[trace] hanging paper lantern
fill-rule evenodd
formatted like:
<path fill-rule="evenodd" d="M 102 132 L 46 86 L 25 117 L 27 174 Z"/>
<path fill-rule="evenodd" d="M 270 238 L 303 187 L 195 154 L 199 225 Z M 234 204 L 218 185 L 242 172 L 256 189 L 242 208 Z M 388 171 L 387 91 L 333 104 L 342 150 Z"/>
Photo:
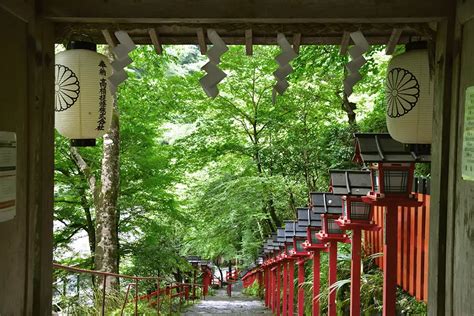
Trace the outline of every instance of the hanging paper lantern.
<path fill-rule="evenodd" d="M 426 144 L 431 143 L 432 137 L 433 86 L 433 81 L 431 81 L 428 53 L 426 47 L 426 43 L 417 42 L 408 44 L 406 48 L 406 52 L 392 58 L 387 71 L 386 90 L 386 101 L 387 107 L 386 114 L 386 118 L 388 130 L 392 138 L 402 143 L 415 144 Z"/>
<path fill-rule="evenodd" d="M 113 72 L 106 56 L 99 54 L 95 51 L 95 44 L 83 42 L 74 42 L 69 45 L 68 50 L 56 54 L 55 61 L 55 126 L 60 134 L 70 139 L 73 146 L 95 146 L 95 139 L 104 135 L 110 127 L 112 116 L 113 97 L 110 92 L 108 78 Z"/>

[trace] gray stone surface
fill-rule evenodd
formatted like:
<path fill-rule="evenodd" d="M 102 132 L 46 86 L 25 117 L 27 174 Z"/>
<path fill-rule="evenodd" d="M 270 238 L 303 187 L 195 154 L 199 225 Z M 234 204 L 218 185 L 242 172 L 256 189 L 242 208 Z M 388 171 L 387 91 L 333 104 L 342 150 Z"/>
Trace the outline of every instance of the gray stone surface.
<path fill-rule="evenodd" d="M 208 297 L 190 308 L 182 315 L 220 315 L 224 314 L 233 315 L 272 315 L 271 311 L 264 306 L 263 302 L 253 297 L 246 296 L 239 291 L 233 290 L 232 297 L 228 297 L 225 290 L 218 290 L 216 295 Z"/>

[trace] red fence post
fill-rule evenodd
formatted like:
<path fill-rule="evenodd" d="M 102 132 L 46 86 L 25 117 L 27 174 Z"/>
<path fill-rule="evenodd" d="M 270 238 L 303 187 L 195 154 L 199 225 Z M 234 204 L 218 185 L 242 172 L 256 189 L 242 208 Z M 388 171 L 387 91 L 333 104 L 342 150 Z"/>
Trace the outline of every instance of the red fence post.
<path fill-rule="evenodd" d="M 313 283 L 312 304 L 312 315 L 315 316 L 319 316 L 319 299 L 317 299 L 318 294 L 319 296 L 320 290 L 320 250 L 314 250 L 313 255 Z"/>
<path fill-rule="evenodd" d="M 280 302 L 281 296 L 281 266 L 282 265 L 278 264 L 276 270 L 276 293 L 275 297 L 276 301 L 276 315 L 279 316 L 280 316 L 281 308 Z"/>
<path fill-rule="evenodd" d="M 337 241 L 331 241 L 329 248 L 329 285 L 328 283 L 329 289 L 337 280 Z M 337 307 L 336 304 L 336 291 L 330 288 L 328 299 L 328 316 L 336 316 Z"/>
<path fill-rule="evenodd" d="M 304 316 L 304 290 L 303 285 L 305 278 L 304 264 L 304 260 L 302 259 L 297 262 L 298 266 L 298 315 L 300 316 Z"/>
<path fill-rule="evenodd" d="M 284 261 L 283 264 L 283 307 L 282 312 L 283 316 L 286 316 L 287 314 L 287 310 L 288 296 L 287 298 L 288 290 L 288 265 L 286 261 Z"/>
<path fill-rule="evenodd" d="M 294 312 L 294 260 L 290 260 L 289 263 L 289 275 L 288 279 L 289 285 L 289 289 L 288 308 L 288 315 L 289 315 L 293 316 Z"/>
<path fill-rule="evenodd" d="M 361 229 L 353 229 L 352 236 L 352 243 L 351 266 L 351 277 L 350 300 L 350 316 L 360 316 L 360 281 L 361 259 Z"/>
<path fill-rule="evenodd" d="M 396 292 L 397 280 L 396 276 L 397 266 L 397 249 L 398 215 L 398 206 L 394 205 L 386 206 L 385 219 L 385 235 L 384 250 L 384 275 L 383 298 L 383 316 L 394 316 L 396 308 Z"/>

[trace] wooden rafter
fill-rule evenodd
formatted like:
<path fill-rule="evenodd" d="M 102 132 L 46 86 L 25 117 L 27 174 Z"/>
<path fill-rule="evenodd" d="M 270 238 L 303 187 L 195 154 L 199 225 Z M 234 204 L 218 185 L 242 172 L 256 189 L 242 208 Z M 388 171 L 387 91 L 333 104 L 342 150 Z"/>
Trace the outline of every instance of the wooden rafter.
<path fill-rule="evenodd" d="M 299 54 L 301 41 L 301 33 L 297 33 L 293 35 L 293 50 L 298 54 Z"/>
<path fill-rule="evenodd" d="M 246 51 L 246 55 L 250 56 L 253 55 L 253 38 L 252 29 L 248 29 L 246 30 L 245 31 L 245 41 Z"/>
<path fill-rule="evenodd" d="M 205 55 L 207 51 L 207 47 L 206 42 L 204 30 L 203 28 L 199 28 L 197 31 L 197 39 L 201 54 L 204 55 Z"/>
<path fill-rule="evenodd" d="M 149 31 L 150 38 L 152 43 L 155 48 L 155 52 L 156 51 L 158 55 L 161 55 L 163 51 L 159 36 L 158 35 L 156 31 L 156 29 L 152 28 Z"/>

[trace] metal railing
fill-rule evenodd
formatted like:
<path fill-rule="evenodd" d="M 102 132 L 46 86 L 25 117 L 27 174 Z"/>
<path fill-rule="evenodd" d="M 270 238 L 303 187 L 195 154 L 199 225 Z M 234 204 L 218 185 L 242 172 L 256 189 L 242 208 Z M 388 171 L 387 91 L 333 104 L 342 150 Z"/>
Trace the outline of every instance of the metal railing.
<path fill-rule="evenodd" d="M 173 314 L 173 299 L 179 298 L 178 311 L 183 303 L 198 298 L 204 298 L 202 289 L 203 285 L 194 283 L 183 283 L 169 282 L 163 278 L 154 276 L 150 277 L 133 276 L 107 272 L 91 270 L 74 267 L 53 263 L 54 270 L 62 270 L 77 274 L 85 274 L 90 276 L 97 277 L 102 285 L 101 289 L 100 308 L 100 314 L 105 316 L 106 310 L 107 286 L 109 278 L 123 279 L 129 281 L 126 285 L 126 291 L 120 314 L 122 316 L 128 303 L 134 303 L 134 314 L 138 316 L 138 301 L 147 301 L 152 307 L 154 306 L 158 316 L 161 312 L 161 304 L 166 300 L 169 304 L 169 314 Z M 144 295 L 139 294 L 139 281 L 145 281 L 154 283 L 156 290 Z M 134 290 L 134 297 L 129 299 L 132 287 Z M 198 297 L 196 294 L 196 289 L 200 289 Z M 193 295 L 189 295 L 192 291 Z"/>

